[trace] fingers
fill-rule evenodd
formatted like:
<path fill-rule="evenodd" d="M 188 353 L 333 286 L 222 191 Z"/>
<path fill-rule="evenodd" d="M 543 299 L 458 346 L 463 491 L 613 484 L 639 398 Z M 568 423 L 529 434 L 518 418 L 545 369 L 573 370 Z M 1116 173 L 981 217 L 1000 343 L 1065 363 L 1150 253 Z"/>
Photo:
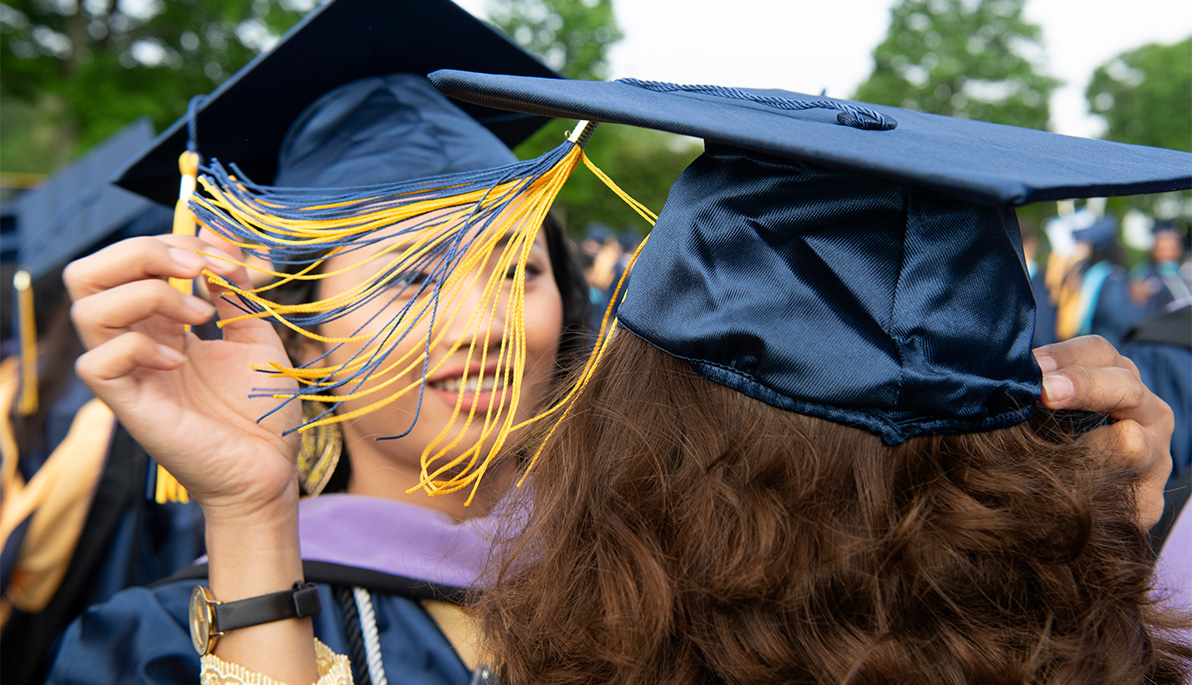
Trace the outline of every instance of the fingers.
<path fill-rule="evenodd" d="M 1140 474 L 1136 495 L 1140 523 L 1148 527 L 1157 522 L 1163 511 L 1163 488 L 1171 469 L 1170 442 L 1174 427 L 1174 417 L 1170 407 L 1146 387 L 1132 361 L 1121 355 L 1105 340 L 1096 336 L 1088 336 L 1040 348 L 1034 352 L 1044 374 L 1042 404 L 1051 409 L 1074 409 L 1103 413 L 1114 419 L 1114 423 L 1091 430 L 1084 437 L 1097 452 L 1110 455 L 1118 465 L 1135 470 Z"/>
<path fill-rule="evenodd" d="M 196 297 L 183 294 L 162 280 L 141 280 L 98 292 L 77 302 L 71 309 L 72 319 L 85 347 L 93 348 L 130 330 L 134 325 L 158 318 L 177 325 L 177 333 L 182 333 L 182 324 L 199 325 L 209 320 L 216 310 L 213 306 Z"/>
<path fill-rule="evenodd" d="M 107 401 L 118 400 L 121 395 L 118 391 L 121 384 L 131 382 L 131 376 L 140 369 L 167 371 L 175 369 L 186 362 L 183 354 L 165 345 L 161 345 L 146 335 L 136 332 L 127 332 L 80 356 L 75 363 L 76 374 L 99 396 Z"/>
<path fill-rule="evenodd" d="M 1045 346 L 1034 351 L 1043 374 L 1043 404 L 1052 409 L 1076 409 L 1104 413 L 1118 420 L 1138 420 L 1146 425 L 1162 418 L 1171 411 L 1142 382 L 1136 367 L 1131 360 L 1119 354 L 1115 348 L 1099 336 L 1085 336 L 1060 343 Z"/>
<path fill-rule="evenodd" d="M 1172 468 L 1170 453 L 1163 436 L 1135 421 L 1125 420 L 1097 428 L 1084 436 L 1090 446 L 1100 454 L 1111 455 L 1110 463 L 1139 472 L 1139 480 L 1135 489 L 1136 504 L 1140 523 L 1148 529 L 1156 524 L 1162 516 L 1164 508 L 1165 487 Z"/>
<path fill-rule="evenodd" d="M 1053 373 L 1045 375 L 1043 379 L 1043 401 L 1045 406 L 1054 409 L 1080 409 L 1108 414 L 1118 418 L 1131 418 L 1130 413 L 1144 404 L 1148 391 L 1138 376 L 1130 370 L 1115 366 L 1107 367 L 1067 366 Z"/>
<path fill-rule="evenodd" d="M 246 313 L 233 304 L 238 295 L 223 287 L 217 282 L 212 281 L 207 284 L 221 320 L 223 339 L 230 342 L 262 343 L 280 346 L 280 341 L 272 323 L 268 319 L 252 318 L 235 320 Z M 244 269 L 239 269 L 235 278 L 228 277 L 233 284 L 243 289 L 252 287 L 245 283 L 248 277 Z"/>
<path fill-rule="evenodd" d="M 70 264 L 64 272 L 64 280 L 73 300 L 72 315 L 83 342 L 89 347 L 96 347 L 134 327 L 163 343 L 178 347 L 183 324 L 197 325 L 209 320 L 215 309 L 197 298 L 177 292 L 166 283 L 167 278 L 193 279 L 206 269 L 236 279 L 246 280 L 242 268 L 221 259 L 199 255 L 199 250 L 218 256 L 224 254 L 196 237 L 167 235 L 126 240 Z"/>
<path fill-rule="evenodd" d="M 1137 369 L 1131 360 L 1123 356 L 1104 338 L 1095 336 L 1084 336 L 1038 348 L 1033 351 L 1042 371 L 1046 375 L 1058 369 L 1071 366 L 1107 367 L 1114 366 L 1127 369 L 1137 373 Z"/>
<path fill-rule="evenodd" d="M 235 267 L 221 260 L 204 258 L 196 253 L 200 248 L 210 252 L 210 246 L 193 237 L 166 235 L 162 236 L 133 238 L 115 244 L 68 265 L 64 271 L 63 277 L 72 299 L 76 301 L 102 291 L 138 280 L 172 278 L 191 279 L 197 277 L 205 267 L 219 273 L 230 273 Z"/>

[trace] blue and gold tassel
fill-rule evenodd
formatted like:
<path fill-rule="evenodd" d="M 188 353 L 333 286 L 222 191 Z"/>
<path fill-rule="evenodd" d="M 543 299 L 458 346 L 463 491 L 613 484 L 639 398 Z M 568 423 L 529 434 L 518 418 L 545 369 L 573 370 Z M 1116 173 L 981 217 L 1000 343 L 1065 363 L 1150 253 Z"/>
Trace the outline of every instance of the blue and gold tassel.
<path fill-rule="evenodd" d="M 510 433 L 560 411 L 566 401 L 522 422 L 517 420 L 525 363 L 525 269 L 534 241 L 560 189 L 581 161 L 652 225 L 655 215 L 623 192 L 585 157 L 582 146 L 596 125 L 583 121 L 561 146 L 538 158 L 501 167 L 388 184 L 341 189 L 276 188 L 252 184 L 234 165 L 226 168 L 215 160 L 200 169 L 200 188 L 188 205 L 199 223 L 241 249 L 249 257 L 241 265 L 274 278 L 268 285 L 242 289 L 209 271 L 206 277 L 234 294 L 226 297 L 243 312 L 239 317 L 223 320 L 221 325 L 248 318 L 264 318 L 332 348 L 366 342 L 342 365 L 323 365 L 329 352 L 304 365 L 275 362 L 257 370 L 297 381 L 297 389 L 259 388 L 254 396 L 280 399 L 278 408 L 299 399 L 324 402 L 329 407 L 293 430 L 303 431 L 359 417 L 418 391 L 418 411 L 403 431 L 380 439 L 403 438 L 418 420 L 426 381 L 457 351 L 466 351 L 465 368 L 488 368 L 495 353 L 497 401 L 478 417 L 475 408 L 462 411 L 466 374 L 449 424 L 423 449 L 420 482 L 412 489 L 440 495 L 470 488 L 469 503 L 486 468 L 502 450 Z M 354 268 L 368 268 L 371 274 L 350 290 L 310 302 L 286 304 L 269 299 L 270 291 L 289 282 L 319 279 Z M 333 338 L 318 333 L 319 326 L 377 300 L 403 303 L 387 320 L 371 320 L 346 337 Z M 336 272 L 321 271 L 328 258 L 354 254 L 379 244 L 383 248 Z M 420 324 L 428 325 L 425 341 L 402 355 L 396 348 Z M 460 445 L 465 430 L 481 420 L 480 436 L 472 445 Z M 505 323 L 500 341 L 490 338 L 493 321 L 502 315 Z M 479 284 L 480 304 L 473 310 L 463 308 Z M 335 412 L 347 400 L 365 403 L 352 411 Z M 432 350 L 445 350 L 439 363 L 430 364 Z M 463 329 L 465 333 L 449 340 L 445 331 Z"/>

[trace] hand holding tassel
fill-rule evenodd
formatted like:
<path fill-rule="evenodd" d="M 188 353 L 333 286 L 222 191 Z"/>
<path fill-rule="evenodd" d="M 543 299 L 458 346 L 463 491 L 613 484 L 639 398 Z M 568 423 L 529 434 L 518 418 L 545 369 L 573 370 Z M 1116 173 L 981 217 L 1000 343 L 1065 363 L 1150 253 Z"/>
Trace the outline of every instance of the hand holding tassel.
<path fill-rule="evenodd" d="M 112 409 L 140 444 L 181 482 L 209 517 L 236 517 L 276 506 L 296 506 L 295 441 L 281 433 L 302 419 L 297 403 L 258 423 L 256 419 L 274 406 L 273 400 L 249 398 L 251 388 L 260 383 L 260 375 L 251 368 L 286 356 L 272 325 L 260 320 L 244 320 L 224 328 L 223 340 L 200 340 L 185 328 L 207 322 L 218 309 L 232 308 L 216 294 L 216 306 L 168 286 L 167 279 L 193 280 L 206 270 L 241 284 L 248 282 L 243 269 L 218 259 L 202 257 L 196 251 L 219 252 L 194 236 L 164 236 L 127 239 L 68 266 L 64 277 L 74 304 L 71 315 L 88 351 L 77 361 L 78 374 Z"/>

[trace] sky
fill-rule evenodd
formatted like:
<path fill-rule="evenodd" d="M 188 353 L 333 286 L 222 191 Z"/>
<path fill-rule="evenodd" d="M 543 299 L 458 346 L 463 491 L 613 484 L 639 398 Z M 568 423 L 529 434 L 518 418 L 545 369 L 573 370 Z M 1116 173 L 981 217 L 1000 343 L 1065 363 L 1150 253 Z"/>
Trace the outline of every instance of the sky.
<path fill-rule="evenodd" d="M 625 38 L 610 51 L 610 76 L 735 86 L 780 88 L 805 93 L 849 97 L 872 69 L 871 53 L 888 29 L 890 0 L 613 0 Z M 1120 53 L 1151 42 L 1173 43 L 1192 35 L 1192 0 L 1027 0 L 1026 18 L 1042 27 L 1047 60 L 1042 70 L 1066 83 L 1052 95 L 1052 130 L 1070 135 L 1096 137 L 1102 130 L 1100 119 L 1088 114 L 1084 91 L 1095 68 Z M 462 6 L 483 17 L 486 0 L 457 0 Z"/>

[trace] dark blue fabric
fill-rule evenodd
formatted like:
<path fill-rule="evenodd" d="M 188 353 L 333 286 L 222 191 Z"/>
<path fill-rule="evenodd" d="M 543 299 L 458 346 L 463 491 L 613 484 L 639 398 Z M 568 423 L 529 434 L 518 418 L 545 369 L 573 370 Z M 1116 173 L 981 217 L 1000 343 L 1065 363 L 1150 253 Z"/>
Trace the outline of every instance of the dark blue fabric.
<path fill-rule="evenodd" d="M 1177 478 L 1192 466 L 1192 351 L 1189 347 L 1145 342 L 1132 342 L 1121 346 L 1121 353 L 1133 360 L 1145 385 L 1169 405 L 1174 413 L 1175 425 L 1171 447 L 1173 466 L 1171 479 Z"/>
<path fill-rule="evenodd" d="M 201 512 L 195 503 L 157 503 L 145 498 L 146 475 L 151 463 L 145 453 L 121 427 L 117 426 L 77 547 L 59 587 L 43 611 L 33 614 L 14 609 L 0 641 L 0 677 L 6 683 L 42 683 L 68 625 L 90 605 L 105 601 L 124 588 L 155 582 L 186 566 L 204 551 L 204 530 Z"/>
<path fill-rule="evenodd" d="M 1102 336 L 1116 347 L 1121 345 L 1126 335 L 1144 316 L 1144 310 L 1136 305 L 1130 296 L 1128 280 L 1124 271 L 1119 267 L 1113 266 L 1112 270 L 1104 279 L 1094 301 L 1089 333 Z"/>
<path fill-rule="evenodd" d="M 433 88 L 423 75 L 401 73 L 359 80 L 325 94 L 293 121 L 280 149 L 275 186 L 335 188 L 394 182 L 508 165 L 519 161 L 500 139 Z"/>
<path fill-rule="evenodd" d="M 1032 343 L 1032 347 L 1039 347 L 1057 342 L 1056 327 L 1057 309 L 1050 299 L 1050 292 L 1046 285 L 1046 271 L 1044 266 L 1040 265 L 1034 274 L 1030 276 L 1031 289 L 1035 299 L 1036 311 L 1035 328 Z"/>
<path fill-rule="evenodd" d="M 19 266 L 29 271 L 34 281 L 61 270 L 67 262 L 86 254 L 152 206 L 144 199 L 108 183 L 111 173 L 150 141 L 153 135 L 152 124 L 145 118 L 136 121 L 100 144 L 81 159 L 55 174 L 47 181 L 18 198 L 13 208 L 20 244 L 18 258 Z"/>
<path fill-rule="evenodd" d="M 177 581 L 154 589 L 136 588 L 123 591 L 104 604 L 89 609 L 70 626 L 48 681 L 52 685 L 133 685 L 188 685 L 197 682 L 201 664 L 190 641 L 187 624 L 188 600 L 195 581 Z M 432 619 L 418 603 L 397 596 L 373 594 L 372 598 L 379 632 L 383 663 L 389 683 L 405 685 L 467 685 L 471 675 Z M 340 608 L 329 586 L 319 585 L 323 611 L 314 620 L 315 636 L 339 654 L 349 654 Z"/>
<path fill-rule="evenodd" d="M 1034 322 L 1034 304 L 1022 254 L 1018 225 L 1011 210 L 982 209 L 890 182 L 710 146 L 675 183 L 635 270 L 619 319 L 627 329 L 689 364 L 702 376 L 774 406 L 865 428 L 894 445 L 916 435 L 994 429 L 1023 421 L 1041 393 L 1041 375 L 1030 351 Z"/>
<path fill-rule="evenodd" d="M 433 84 L 452 98 L 528 113 L 634 125 L 698 137 L 751 150 L 798 159 L 831 168 L 884 178 L 931 190 L 975 204 L 993 206 L 1022 204 L 1036 201 L 1158 192 L 1192 187 L 1192 153 L 1064 136 L 1046 132 L 859 103 L 898 120 L 894 130 L 862 130 L 838 123 L 835 110 L 783 111 L 758 103 L 694 93 L 656 92 L 623 83 L 531 78 L 442 70 L 429 75 Z M 742 89 L 759 95 L 793 99 L 825 99 L 781 90 Z"/>
<path fill-rule="evenodd" d="M 453 68 L 557 78 L 557 73 L 492 27 L 449 0 L 419 0 L 415 2 L 364 0 L 334 0 L 320 4 L 281 38 L 275 46 L 232 75 L 198 105 L 196 123 L 199 155 L 238 164 L 248 178 L 265 183 L 277 174 L 278 151 L 288 125 L 315 100 L 337 87 L 359 79 L 399 72 L 424 75 L 436 69 Z M 116 184 L 161 203 L 172 205 L 178 194 L 178 156 L 186 149 L 188 121 L 183 116 L 116 174 Z M 463 109 L 512 148 L 544 125 L 546 119 L 468 104 Z"/>

